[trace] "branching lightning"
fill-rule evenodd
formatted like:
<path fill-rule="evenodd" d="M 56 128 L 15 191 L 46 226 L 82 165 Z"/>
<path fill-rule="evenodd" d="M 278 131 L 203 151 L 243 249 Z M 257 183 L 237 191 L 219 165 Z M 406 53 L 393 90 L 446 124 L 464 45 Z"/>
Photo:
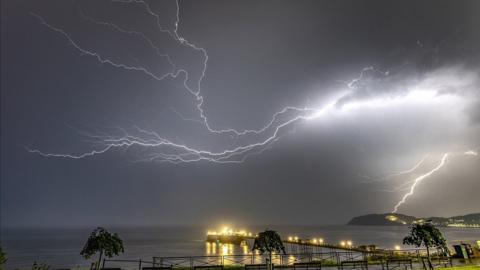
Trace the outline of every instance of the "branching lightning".
<path fill-rule="evenodd" d="M 384 179 L 390 179 L 390 178 L 399 176 L 412 173 L 413 172 L 419 168 L 424 162 L 428 155 L 424 157 L 421 160 L 411 168 L 404 171 L 402 171 L 390 174 L 384 177 Z"/>
<path fill-rule="evenodd" d="M 203 160 L 221 163 L 242 162 L 250 155 L 263 152 L 274 142 L 278 140 L 282 128 L 301 120 L 307 120 L 315 118 L 321 115 L 324 109 L 320 110 L 311 108 L 300 108 L 288 106 L 275 113 L 270 121 L 263 127 L 257 130 L 245 130 L 239 131 L 231 128 L 218 130 L 211 127 L 202 107 L 204 99 L 201 93 L 201 84 L 205 76 L 209 56 L 205 49 L 190 42 L 179 34 L 180 9 L 179 1 L 176 1 L 177 11 L 173 31 L 168 30 L 160 25 L 160 17 L 151 8 L 147 2 L 140 0 L 118 0 L 114 2 L 136 3 L 144 6 L 148 14 L 156 18 L 159 31 L 167 34 L 180 44 L 202 53 L 204 59 L 202 73 L 197 83 L 196 89 L 192 89 L 188 84 L 189 78 L 188 72 L 184 69 L 177 69 L 168 54 L 162 54 L 154 42 L 141 32 L 122 28 L 115 24 L 96 20 L 81 13 L 83 18 L 95 24 L 109 27 L 121 33 L 138 36 L 148 43 L 161 57 L 165 57 L 171 67 L 171 71 L 165 74 L 156 74 L 142 66 L 133 66 L 120 63 L 105 57 L 96 52 L 83 48 L 65 31 L 50 24 L 38 14 L 30 13 L 35 17 L 45 26 L 51 30 L 62 35 L 77 50 L 85 55 L 91 56 L 101 63 L 110 65 L 114 67 L 132 71 L 142 72 L 153 79 L 160 81 L 168 77 L 176 78 L 182 73 L 185 77 L 183 85 L 187 91 L 195 97 L 201 121 L 208 131 L 214 134 L 228 134 L 236 136 L 257 135 L 264 135 L 268 130 L 272 134 L 254 144 L 247 144 L 216 152 L 198 149 L 169 140 L 152 131 L 147 131 L 136 127 L 133 134 L 125 131 L 123 135 L 101 135 L 89 136 L 95 138 L 99 144 L 104 146 L 100 149 L 91 151 L 76 155 L 72 154 L 59 154 L 45 153 L 37 149 L 26 148 L 31 152 L 47 157 L 54 157 L 80 159 L 104 153 L 114 148 L 138 146 L 150 148 L 169 147 L 171 151 L 153 153 L 141 160 L 160 161 L 166 161 L 174 163 L 199 161 Z M 279 117 L 289 112 L 296 112 L 298 114 L 294 117 L 280 122 Z"/>
<path fill-rule="evenodd" d="M 406 202 L 406 199 L 410 196 L 414 194 L 415 187 L 426 178 L 430 176 L 443 167 L 447 161 L 448 155 L 450 154 L 446 153 L 442 156 L 440 163 L 435 167 L 435 168 L 428 172 L 416 178 L 410 188 L 409 192 L 405 194 L 399 202 L 395 205 L 393 210 L 392 213 L 396 213 L 397 212 L 399 207 Z"/>
<path fill-rule="evenodd" d="M 426 155 L 412 167 L 408 169 L 402 171 L 391 173 L 381 178 L 376 179 L 371 177 L 366 178 L 370 180 L 364 182 L 364 183 L 368 183 L 381 182 L 396 178 L 397 177 L 404 175 L 410 174 L 416 171 L 425 161 L 428 156 L 429 155 Z M 404 188 L 405 183 L 400 186 L 395 188 L 394 191 L 398 191 L 400 189 Z"/>
<path fill-rule="evenodd" d="M 392 213 L 397 213 L 399 207 L 405 203 L 408 197 L 412 196 L 414 193 L 416 186 L 422 182 L 422 181 L 431 176 L 441 169 L 448 161 L 450 156 L 454 156 L 453 155 L 449 153 L 444 153 L 440 161 L 437 166 L 436 166 L 431 170 L 426 173 L 419 176 L 412 180 L 413 184 L 410 186 L 409 190 L 393 208 Z M 478 156 L 478 153 L 472 150 L 471 150 L 464 152 L 462 155 Z M 411 182 L 406 182 L 409 183 Z M 404 186 L 406 185 L 401 185 Z"/>
<path fill-rule="evenodd" d="M 316 108 L 287 106 L 274 113 L 269 121 L 262 127 L 258 129 L 246 129 L 240 130 L 232 128 L 222 129 L 215 129 L 211 125 L 204 109 L 204 98 L 201 92 L 201 87 L 206 74 L 209 57 L 207 50 L 189 41 L 179 33 L 180 19 L 180 1 L 176 0 L 176 14 L 173 27 L 165 27 L 161 25 L 159 16 L 145 0 L 112 0 L 112 2 L 123 4 L 141 5 L 147 14 L 155 19 L 158 30 L 162 35 L 166 35 L 177 43 L 201 54 L 203 59 L 201 74 L 198 80 L 192 83 L 187 69 L 178 67 L 168 53 L 164 53 L 156 43 L 143 32 L 118 26 L 114 23 L 101 21 L 81 13 L 82 18 L 93 24 L 111 29 L 122 34 L 135 36 L 143 40 L 159 57 L 164 58 L 169 66 L 169 71 L 165 73 L 154 72 L 139 64 L 135 65 L 128 65 L 109 58 L 91 49 L 84 48 L 68 33 L 62 29 L 54 26 L 38 14 L 31 13 L 40 23 L 53 32 L 59 34 L 77 51 L 84 55 L 92 57 L 100 63 L 131 72 L 140 72 L 153 79 L 161 81 L 167 78 L 182 78 L 185 90 L 195 99 L 195 109 L 198 113 L 198 119 L 185 118 L 173 109 L 183 120 L 199 122 L 212 136 L 225 135 L 237 142 L 240 137 L 254 142 L 246 143 L 244 139 L 239 143 L 214 151 L 193 146 L 166 138 L 155 132 L 136 127 L 128 129 L 118 128 L 117 132 L 111 133 L 85 134 L 94 141 L 98 148 L 80 154 L 60 153 L 47 153 L 37 149 L 26 148 L 27 150 L 45 157 L 81 159 L 99 155 L 115 149 L 128 149 L 137 147 L 145 150 L 137 160 L 142 161 L 155 161 L 175 163 L 185 163 L 203 161 L 218 163 L 240 163 L 245 161 L 247 157 L 256 154 L 261 154 L 280 138 L 286 128 L 302 121 L 314 120 L 329 114 L 364 107 L 393 104 L 402 100 L 414 100 L 421 99 L 429 101 L 436 98 L 436 91 L 426 91 L 420 94 L 414 91 L 396 98 L 380 99 L 374 99 L 358 102 L 347 98 L 357 89 L 368 72 L 375 72 L 384 77 L 389 76 L 389 71 L 380 71 L 372 67 L 367 67 L 363 69 L 358 77 L 345 83 L 347 89 L 340 95 L 324 105 Z M 423 160 L 411 169 L 406 171 L 397 173 L 397 176 L 413 172 L 422 164 Z M 414 183 L 412 190 L 422 178 Z"/>

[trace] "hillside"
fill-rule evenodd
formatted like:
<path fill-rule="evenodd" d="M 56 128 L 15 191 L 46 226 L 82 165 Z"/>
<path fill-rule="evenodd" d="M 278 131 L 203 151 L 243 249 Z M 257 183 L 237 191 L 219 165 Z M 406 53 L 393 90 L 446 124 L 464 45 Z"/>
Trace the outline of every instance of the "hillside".
<path fill-rule="evenodd" d="M 466 215 L 462 215 L 451 217 L 437 217 L 419 218 L 412 216 L 402 214 L 394 213 L 386 213 L 382 214 L 369 214 L 355 217 L 350 220 L 346 225 L 354 225 L 377 226 L 409 226 L 412 222 L 422 220 L 431 220 L 435 225 L 440 226 L 465 227 L 480 227 L 480 213 L 475 213 Z"/>

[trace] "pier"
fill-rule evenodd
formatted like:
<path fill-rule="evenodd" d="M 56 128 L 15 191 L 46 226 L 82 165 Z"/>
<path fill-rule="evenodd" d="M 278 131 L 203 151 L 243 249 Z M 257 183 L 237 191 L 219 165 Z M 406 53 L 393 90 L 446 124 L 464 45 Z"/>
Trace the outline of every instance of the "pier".
<path fill-rule="evenodd" d="M 305 240 L 300 239 L 296 240 L 287 240 L 282 240 L 287 250 L 295 252 L 292 253 L 315 253 L 321 250 L 318 249 L 328 249 L 331 251 L 335 250 L 348 251 L 364 252 L 369 251 L 373 251 L 369 248 L 374 246 L 367 246 L 357 247 L 353 245 L 350 241 L 343 241 L 339 244 L 334 244 L 326 243 L 322 241 L 314 241 L 309 239 Z"/>
<path fill-rule="evenodd" d="M 286 239 L 281 239 L 289 253 L 317 253 L 322 252 L 326 249 L 332 250 L 353 251 L 362 252 L 375 250 L 374 245 L 366 246 L 362 246 L 358 247 L 353 245 L 352 241 L 342 241 L 338 244 L 326 243 L 322 238 L 304 239 L 300 239 L 297 237 L 290 236 Z M 238 245 L 249 240 L 254 240 L 256 236 L 250 232 L 242 230 L 240 231 L 235 231 L 227 227 L 220 231 L 208 231 L 206 241 L 211 243 L 232 244 Z"/>

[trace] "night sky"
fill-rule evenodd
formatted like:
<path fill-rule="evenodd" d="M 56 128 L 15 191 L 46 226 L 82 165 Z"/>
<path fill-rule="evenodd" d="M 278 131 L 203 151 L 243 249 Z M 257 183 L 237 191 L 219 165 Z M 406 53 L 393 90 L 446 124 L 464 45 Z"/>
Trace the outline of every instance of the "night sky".
<path fill-rule="evenodd" d="M 390 212 L 414 184 L 413 180 L 436 168 L 448 152 L 446 163 L 415 186 L 414 192 L 398 209 L 399 213 L 422 216 L 447 216 L 480 211 L 480 146 L 480 1 L 197 1 L 141 1 L 60 1 L 8 0 L 1 3 L 1 226 L 187 225 L 248 224 L 272 225 L 289 224 L 343 224 L 355 215 Z"/>

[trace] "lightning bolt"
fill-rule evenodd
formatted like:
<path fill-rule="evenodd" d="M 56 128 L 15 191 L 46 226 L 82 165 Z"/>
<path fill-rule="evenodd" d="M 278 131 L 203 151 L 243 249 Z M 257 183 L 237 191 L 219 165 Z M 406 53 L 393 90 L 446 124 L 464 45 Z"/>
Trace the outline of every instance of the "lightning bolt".
<path fill-rule="evenodd" d="M 436 97 L 436 92 L 432 91 L 419 94 L 413 91 L 401 97 L 384 99 L 375 99 L 359 102 L 350 99 L 352 94 L 357 90 L 363 87 L 362 82 L 369 72 L 389 77 L 389 71 L 384 72 L 368 66 L 362 70 L 357 78 L 345 83 L 347 90 L 323 106 L 318 108 L 287 106 L 274 113 L 269 121 L 259 129 L 246 129 L 240 130 L 232 128 L 218 129 L 212 127 L 204 109 L 204 98 L 201 92 L 201 86 L 206 74 L 209 57 L 206 49 L 191 42 L 181 35 L 179 30 L 180 24 L 180 1 L 176 0 L 176 14 L 172 29 L 161 25 L 159 16 L 145 0 L 112 0 L 117 3 L 141 5 L 147 14 L 155 19 L 158 31 L 162 34 L 166 34 L 180 46 L 184 46 L 202 55 L 202 68 L 198 80 L 192 83 L 187 69 L 176 66 L 169 55 L 162 52 L 161 48 L 143 32 L 125 28 L 110 22 L 101 21 L 90 17 L 80 12 L 81 17 L 85 20 L 96 25 L 109 28 L 122 34 L 134 36 L 141 39 L 160 57 L 166 60 L 170 70 L 164 73 L 151 71 L 146 67 L 139 64 L 129 65 L 107 57 L 93 50 L 82 47 L 72 36 L 62 29 L 54 26 L 38 14 L 29 13 L 47 28 L 65 38 L 72 47 L 83 55 L 92 57 L 100 63 L 131 72 L 140 72 L 153 79 L 159 81 L 169 78 L 182 78 L 184 89 L 195 99 L 195 108 L 198 113 L 198 119 L 187 118 L 173 109 L 183 120 L 199 123 L 213 136 L 224 135 L 233 140 L 234 145 L 215 151 L 200 148 L 166 138 L 155 132 L 136 127 L 128 129 L 118 128 L 115 133 L 99 132 L 95 134 L 84 134 L 93 140 L 98 149 L 78 154 L 47 153 L 35 148 L 26 147 L 29 152 L 38 154 L 45 157 L 81 159 L 99 155 L 115 149 L 144 149 L 137 161 L 154 161 L 176 163 L 185 163 L 203 161 L 218 163 L 240 163 L 245 161 L 248 156 L 262 153 L 280 138 L 286 128 L 299 122 L 317 119 L 326 115 L 354 109 L 360 107 L 367 107 L 392 104 L 402 99 L 422 98 L 426 100 L 430 100 Z M 255 143 L 245 143 L 251 139 Z"/>
<path fill-rule="evenodd" d="M 414 179 L 414 182 L 410 188 L 409 192 L 405 194 L 399 202 L 395 205 L 393 210 L 392 213 L 396 213 L 397 212 L 399 207 L 406 202 L 406 199 L 414 194 L 415 187 L 426 178 L 430 176 L 442 168 L 445 164 L 447 160 L 449 154 L 445 153 L 441 159 L 440 163 L 433 169 L 430 171 Z"/>
<path fill-rule="evenodd" d="M 397 213 L 398 210 L 400 206 L 406 202 L 407 198 L 413 195 L 415 190 L 416 186 L 422 182 L 422 181 L 431 176 L 438 171 L 447 163 L 448 159 L 451 154 L 449 153 L 444 153 L 438 165 L 428 172 L 419 176 L 413 180 L 413 184 L 410 186 L 409 190 L 393 208 L 392 213 Z M 478 156 L 478 153 L 472 150 L 471 150 L 464 152 L 462 155 Z"/>
<path fill-rule="evenodd" d="M 417 163 L 411 168 L 407 170 L 398 172 L 391 174 L 388 175 L 383 178 L 388 179 L 390 178 L 399 176 L 412 173 L 413 172 L 417 169 L 423 164 L 425 160 L 428 156 L 429 155 L 426 155 Z"/>
<path fill-rule="evenodd" d="M 371 178 L 373 177 L 363 176 L 363 177 L 368 179 L 368 181 L 364 181 L 364 183 L 370 183 L 387 181 L 388 180 L 400 176 L 412 173 L 420 167 L 424 162 L 428 156 L 429 155 L 426 155 L 412 167 L 406 170 L 389 174 L 382 178 L 377 179 Z M 397 190 L 400 188 L 398 187 L 393 190 Z"/>

